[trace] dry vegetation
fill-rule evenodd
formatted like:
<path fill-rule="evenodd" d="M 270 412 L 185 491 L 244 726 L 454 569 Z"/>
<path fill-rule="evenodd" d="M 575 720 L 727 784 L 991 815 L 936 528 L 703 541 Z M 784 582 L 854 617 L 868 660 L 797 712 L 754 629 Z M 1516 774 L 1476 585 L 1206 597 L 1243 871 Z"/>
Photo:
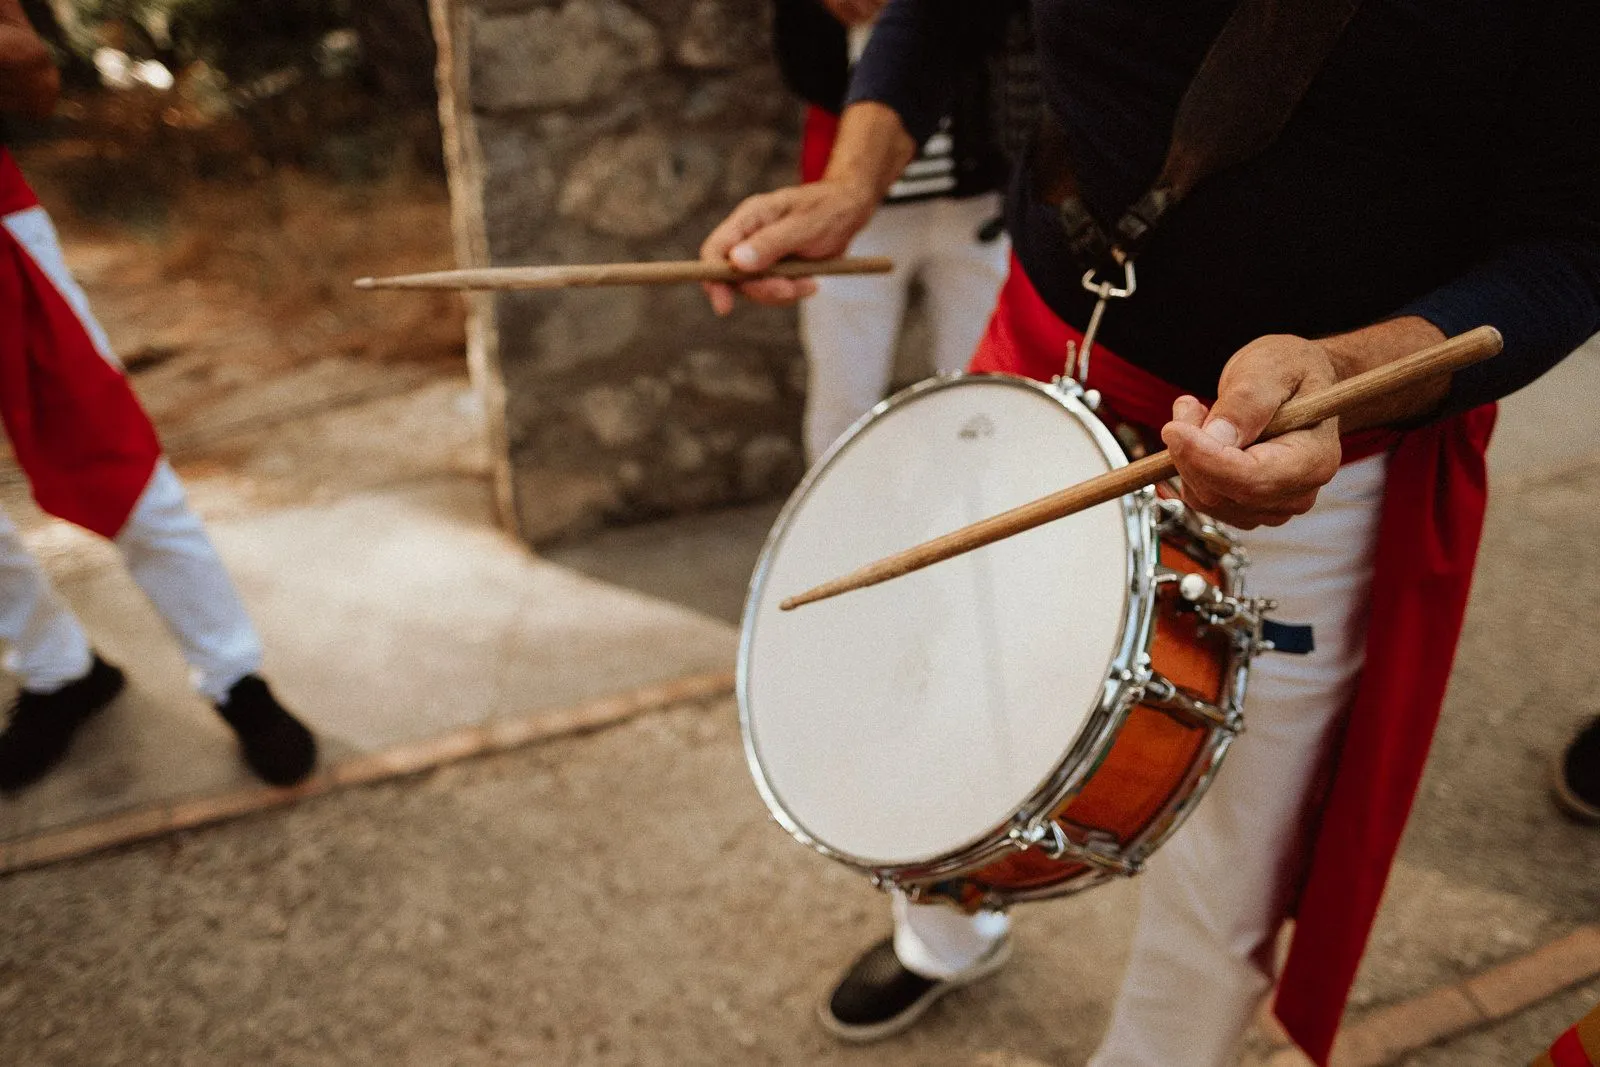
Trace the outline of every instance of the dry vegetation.
<path fill-rule="evenodd" d="M 359 275 L 448 267 L 452 259 L 448 200 L 441 178 L 410 159 L 394 141 L 370 146 L 368 169 L 379 173 L 348 177 L 324 167 L 274 163 L 242 119 L 210 124 L 195 122 L 167 97 L 129 93 L 68 102 L 59 133 L 23 148 L 20 159 L 63 232 L 72 262 L 124 358 L 137 376 L 173 362 L 184 364 L 183 406 L 209 399 L 197 385 L 209 378 L 230 389 L 333 356 L 377 364 L 432 364 L 458 371 L 463 351 L 463 313 L 460 299 L 448 294 L 376 294 L 354 291 L 349 282 Z M 341 142 L 333 134 L 301 147 L 309 160 Z M 145 390 L 159 421 L 171 405 Z"/>
<path fill-rule="evenodd" d="M 372 128 L 353 132 L 352 113 L 320 127 L 313 117 L 344 105 L 307 105 L 299 122 L 274 125 L 270 144 L 255 135 L 246 119 L 196 122 L 171 95 L 126 93 L 69 100 L 54 128 L 17 151 L 22 165 L 61 229 L 67 257 L 185 476 L 227 486 L 227 499 L 261 507 L 329 497 L 438 470 L 479 475 L 485 462 L 478 423 L 459 408 L 465 391 L 464 306 L 455 294 L 369 293 L 352 288 L 356 276 L 445 268 L 453 263 L 448 200 L 442 177 L 415 154 L 399 120 L 373 117 Z"/>

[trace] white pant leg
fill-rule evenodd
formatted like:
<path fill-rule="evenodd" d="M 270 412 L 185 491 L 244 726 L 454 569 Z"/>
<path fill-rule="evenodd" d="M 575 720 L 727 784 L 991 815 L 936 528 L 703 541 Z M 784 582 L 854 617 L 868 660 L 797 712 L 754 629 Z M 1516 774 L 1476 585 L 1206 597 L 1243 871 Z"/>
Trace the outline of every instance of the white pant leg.
<path fill-rule="evenodd" d="M 933 363 L 938 372 L 963 371 L 971 360 L 992 315 L 1009 267 L 1010 241 L 1005 233 L 987 242 L 978 240 L 978 232 L 1003 212 L 1003 201 L 999 192 L 958 200 L 941 200 L 930 202 L 939 218 L 927 235 L 928 251 L 920 274 L 925 286 L 933 336 Z"/>
<path fill-rule="evenodd" d="M 892 894 L 892 910 L 894 921 L 894 947 L 897 958 L 907 969 L 930 979 L 950 979 L 971 967 L 1009 931 L 1009 917 L 1000 911 L 980 911 L 970 915 L 950 906 L 941 904 L 913 905 L 896 889 Z"/>
<path fill-rule="evenodd" d="M 220 701 L 238 680 L 259 670 L 263 651 L 259 638 L 200 520 L 188 506 L 182 484 L 168 462 L 162 459 L 123 530 L 114 539 L 133 578 L 153 603 L 178 641 L 194 673 L 196 689 L 213 702 Z"/>
<path fill-rule="evenodd" d="M 1243 536 L 1252 564 L 1247 574 L 1251 593 L 1280 600 L 1277 619 L 1314 625 L 1316 651 L 1309 655 L 1266 654 L 1254 661 L 1245 704 L 1246 728 L 1229 753 L 1212 788 L 1183 827 L 1152 859 L 1141 879 L 1140 911 L 1130 960 L 1109 1030 L 1090 1067 L 1222 1067 L 1236 1063 L 1243 1036 L 1273 979 L 1274 940 L 1297 872 L 1291 869 L 1308 794 L 1332 734 L 1351 697 L 1363 662 L 1365 618 L 1387 457 L 1380 456 L 1345 467 L 1322 493 L 1315 509 L 1280 528 L 1253 531 Z"/>
<path fill-rule="evenodd" d="M 4 514 L 0 514 L 0 640 L 7 642 L 6 668 L 16 674 L 25 690 L 46 694 L 86 675 L 92 664 L 92 650 L 82 627 L 33 556 L 28 551 L 14 525 Z"/>
<path fill-rule="evenodd" d="M 896 262 L 893 272 L 882 275 L 818 277 L 818 292 L 800 303 L 799 323 L 809 366 L 808 388 L 803 433 L 808 462 L 815 462 L 840 434 L 882 399 L 890 380 L 895 347 L 922 245 L 922 232 L 930 221 L 929 202 L 883 206 L 850 245 L 850 256 L 888 256 Z"/>
<path fill-rule="evenodd" d="M 197 517 L 188 508 L 180 480 L 164 458 L 158 465 L 126 525 L 115 540 L 133 576 L 173 631 L 196 675 L 196 687 L 211 700 L 220 700 L 238 679 L 259 669 L 261 653 L 260 641 Z M 4 225 L 28 251 L 76 313 L 102 357 L 119 366 L 104 331 L 91 312 L 85 293 L 68 272 L 54 227 L 42 207 L 5 216 Z M 54 639 L 63 651 L 72 643 L 58 614 L 53 615 Z M 1 595 L 11 598 L 10 583 L 26 588 L 26 579 L 7 570 Z M 20 668 L 28 688 L 35 688 L 34 678 L 25 666 Z M 17 566 L 10 548 L 4 549 L 8 568 Z M 41 678 L 59 671 L 59 664 L 44 671 Z M 37 604 L 48 605 L 49 600 L 33 594 Z M 54 654 L 63 665 L 68 659 L 63 652 Z M 76 677 L 89 668 L 86 658 Z"/>

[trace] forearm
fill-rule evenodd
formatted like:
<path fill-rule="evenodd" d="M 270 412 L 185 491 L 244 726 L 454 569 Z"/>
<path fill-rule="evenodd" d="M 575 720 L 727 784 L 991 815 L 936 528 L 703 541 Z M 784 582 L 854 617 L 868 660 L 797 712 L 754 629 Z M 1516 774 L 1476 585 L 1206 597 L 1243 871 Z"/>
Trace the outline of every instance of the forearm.
<path fill-rule="evenodd" d="M 1444 333 L 1429 321 L 1417 316 L 1403 316 L 1348 333 L 1323 339 L 1319 342 L 1329 354 L 1338 378 L 1342 380 L 1394 361 L 1436 344 L 1445 339 Z M 1441 406 L 1449 392 L 1450 376 L 1444 375 L 1378 401 L 1353 414 L 1340 417 L 1340 429 L 1346 431 L 1382 426 L 1401 426 L 1425 420 Z"/>
<path fill-rule="evenodd" d="M 1484 323 L 1496 327 L 1505 338 L 1503 354 L 1457 372 L 1436 414 L 1448 416 L 1509 395 L 1546 373 L 1600 328 L 1600 226 L 1577 217 L 1569 226 L 1570 236 L 1527 242 L 1507 249 L 1472 272 L 1414 302 L 1401 313 L 1422 317 L 1450 336 Z"/>
<path fill-rule="evenodd" d="M 843 182 L 859 190 L 869 203 L 875 204 L 881 201 L 916 153 L 916 145 L 896 112 L 884 104 L 868 101 L 850 105 L 843 113 L 835 143 L 822 180 Z"/>
<path fill-rule="evenodd" d="M 904 129 L 918 145 L 926 140 L 950 112 L 961 72 L 980 62 L 994 42 L 1003 23 L 1006 6 L 977 0 L 890 0 L 875 24 L 870 42 L 854 72 L 846 100 L 847 106 L 870 100 L 895 110 Z"/>

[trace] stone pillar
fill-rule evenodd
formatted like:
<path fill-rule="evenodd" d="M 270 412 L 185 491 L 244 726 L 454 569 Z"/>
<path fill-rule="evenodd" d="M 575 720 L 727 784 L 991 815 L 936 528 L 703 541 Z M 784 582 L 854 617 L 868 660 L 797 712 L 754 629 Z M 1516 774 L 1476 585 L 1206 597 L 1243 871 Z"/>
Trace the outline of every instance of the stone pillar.
<path fill-rule="evenodd" d="M 793 181 L 799 109 L 780 84 L 770 58 L 768 3 L 745 0 L 430 0 L 440 51 L 440 96 L 460 264 L 474 266 L 694 258 L 703 237 L 744 195 Z M 507 522 L 534 544 L 601 524 L 766 497 L 790 487 L 802 467 L 797 433 L 804 373 L 792 313 L 745 307 L 728 320 L 715 319 L 695 285 L 474 296 L 469 322 L 470 367 L 487 409 L 498 457 L 497 495 Z"/>

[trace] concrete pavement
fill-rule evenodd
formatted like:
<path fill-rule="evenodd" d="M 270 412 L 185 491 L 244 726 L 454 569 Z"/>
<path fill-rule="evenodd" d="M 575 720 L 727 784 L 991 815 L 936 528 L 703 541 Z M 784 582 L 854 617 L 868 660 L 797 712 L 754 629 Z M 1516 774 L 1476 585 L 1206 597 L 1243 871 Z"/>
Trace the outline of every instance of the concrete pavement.
<path fill-rule="evenodd" d="M 1019 957 L 996 981 L 951 997 L 903 1040 L 861 1051 L 833 1045 L 810 1016 L 838 967 L 887 927 L 883 900 L 855 878 L 794 844 L 768 823 L 743 766 L 731 701 L 671 709 L 587 738 L 572 738 L 0 880 L 0 1060 L 31 1063 L 668 1063 L 1082 1064 L 1108 1014 L 1134 913 L 1133 885 L 1027 908 L 1019 917 Z M 277 677 L 313 718 L 354 749 L 471 720 L 447 695 L 490 717 L 543 686 L 571 695 L 622 680 L 613 661 L 647 674 L 681 633 L 701 634 L 699 665 L 729 662 L 732 630 L 705 613 L 729 616 L 766 523 L 760 510 L 610 533 L 559 554 L 566 568 L 516 554 L 522 600 L 498 587 L 508 572 L 432 560 L 428 546 L 461 545 L 466 557 L 501 560 L 497 538 L 444 480 L 216 525 L 217 539 L 268 626 Z M 1560 820 L 1544 797 L 1547 762 L 1580 718 L 1599 711 L 1600 647 L 1586 626 L 1600 552 L 1592 506 L 1600 491 L 1600 425 L 1586 401 L 1600 390 L 1600 353 L 1591 347 L 1508 405 L 1494 455 L 1495 493 L 1466 635 L 1429 773 L 1353 1004 L 1354 1021 L 1516 957 L 1600 918 L 1600 833 Z M 203 707 L 151 739 L 149 762 L 107 779 L 146 721 L 179 703 L 180 666 L 156 698 L 121 711 L 57 789 L 110 810 L 167 758 L 198 789 L 230 756 Z M 1525 1060 L 1593 1000 L 1593 983 L 1404 1062 L 1484 1067 Z M 79 598 L 97 634 L 140 624 L 129 602 Z M 557 627 L 529 635 L 508 625 L 539 596 L 566 605 Z M 463 680 L 441 650 L 472 658 L 496 634 L 512 643 Z M 111 581 L 71 551 L 52 556 L 68 584 Z M 328 653 L 346 653 L 379 675 L 369 689 L 346 684 Z M 563 655 L 541 655 L 538 635 L 571 634 Z M 605 643 L 618 623 L 632 619 L 631 652 Z M 1265 1036 L 1252 1043 L 1251 1063 L 1276 1055 Z"/>
<path fill-rule="evenodd" d="M 493 527 L 483 484 L 462 478 L 437 478 L 359 493 L 328 504 L 291 508 L 211 523 L 210 531 L 261 631 L 268 653 L 264 672 L 284 700 L 316 727 L 327 763 L 496 719 L 570 707 L 593 698 L 687 675 L 727 668 L 736 640 L 731 626 L 669 603 L 598 582 L 533 557 Z M 59 524 L 30 522 L 31 537 L 102 652 L 130 670 L 131 690 L 86 729 L 65 765 L 38 786 L 0 802 L 0 843 L 152 803 L 234 790 L 251 781 L 235 757 L 232 734 L 189 688 L 185 666 L 157 616 L 124 572 L 113 548 Z"/>

